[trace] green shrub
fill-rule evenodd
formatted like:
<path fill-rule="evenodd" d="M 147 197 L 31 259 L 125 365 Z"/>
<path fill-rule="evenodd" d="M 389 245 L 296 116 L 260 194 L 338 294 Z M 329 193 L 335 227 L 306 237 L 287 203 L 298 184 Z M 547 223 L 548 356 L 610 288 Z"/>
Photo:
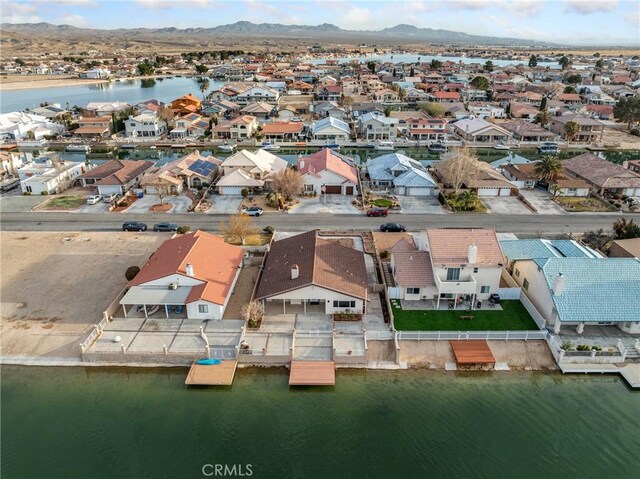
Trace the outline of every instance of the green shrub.
<path fill-rule="evenodd" d="M 140 269 L 138 266 L 133 265 L 133 266 L 128 267 L 125 273 L 125 278 L 126 278 L 128 282 L 135 278 L 135 276 L 139 273 Z"/>
<path fill-rule="evenodd" d="M 382 259 L 386 259 L 389 258 L 390 254 L 388 250 L 383 250 L 380 254 L 380 258 Z"/>
<path fill-rule="evenodd" d="M 244 199 L 245 198 L 249 195 L 249 192 L 247 188 L 243 188 L 241 191 L 241 195 Z"/>
<path fill-rule="evenodd" d="M 268 234 L 273 234 L 275 230 L 274 227 L 270 226 L 266 226 L 268 227 L 263 228 L 263 231 Z"/>
<path fill-rule="evenodd" d="M 40 195 L 44 196 L 49 195 L 48 191 L 41 191 Z"/>
<path fill-rule="evenodd" d="M 585 344 L 581 344 L 576 347 L 577 351 L 590 351 L 591 349 L 591 347 Z"/>
<path fill-rule="evenodd" d="M 182 235 L 187 233 L 191 230 L 190 226 L 186 225 L 183 225 L 179 227 L 178 226 L 177 233 Z"/>
<path fill-rule="evenodd" d="M 561 346 L 561 349 L 565 351 L 571 350 L 573 346 L 571 342 L 569 341 L 564 341 Z"/>

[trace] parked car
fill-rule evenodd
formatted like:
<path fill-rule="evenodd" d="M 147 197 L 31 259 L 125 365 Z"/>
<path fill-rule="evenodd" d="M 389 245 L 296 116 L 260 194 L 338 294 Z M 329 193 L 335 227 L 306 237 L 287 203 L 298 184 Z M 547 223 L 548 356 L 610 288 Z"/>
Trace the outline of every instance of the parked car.
<path fill-rule="evenodd" d="M 110 203 L 115 200 L 118 196 L 117 194 L 113 193 L 111 194 L 102 195 L 103 197 L 103 201 L 106 203 Z"/>
<path fill-rule="evenodd" d="M 624 200 L 625 204 L 626 203 L 630 206 L 640 206 L 640 197 L 629 197 Z"/>
<path fill-rule="evenodd" d="M 385 223 L 380 226 L 380 231 L 385 232 L 406 232 L 406 227 L 403 225 L 396 223 Z"/>
<path fill-rule="evenodd" d="M 131 221 L 123 223 L 122 227 L 123 231 L 145 231 L 147 230 L 147 226 L 145 223 L 133 221 Z"/>
<path fill-rule="evenodd" d="M 92 205 L 96 204 L 102 201 L 103 199 L 104 198 L 100 195 L 92 195 L 88 197 L 87 198 L 87 204 Z"/>
<path fill-rule="evenodd" d="M 375 207 L 368 210 L 367 209 L 366 215 L 369 217 L 386 217 L 388 214 L 388 210 L 387 208 L 379 207 Z"/>
<path fill-rule="evenodd" d="M 178 230 L 178 225 L 176 224 L 165 222 L 160 222 L 162 223 L 158 223 L 153 226 L 153 231 L 159 232 L 160 231 L 165 231 L 174 232 Z"/>
<path fill-rule="evenodd" d="M 248 208 L 244 208 L 241 212 L 241 214 L 251 216 L 257 216 L 257 217 L 261 216 L 264 212 L 262 208 L 258 207 L 250 207 Z"/>

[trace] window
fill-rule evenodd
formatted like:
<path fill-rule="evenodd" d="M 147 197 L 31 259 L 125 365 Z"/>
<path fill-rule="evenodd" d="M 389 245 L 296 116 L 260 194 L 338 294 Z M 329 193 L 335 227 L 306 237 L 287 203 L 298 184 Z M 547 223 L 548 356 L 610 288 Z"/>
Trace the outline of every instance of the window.
<path fill-rule="evenodd" d="M 518 277 L 520 276 L 520 272 L 519 269 L 516 268 L 515 271 L 515 276 Z"/>
<path fill-rule="evenodd" d="M 527 279 L 525 277 L 523 284 L 523 288 L 528 291 L 529 283 Z"/>
<path fill-rule="evenodd" d="M 481 286 L 481 294 L 486 294 L 490 292 L 490 286 Z"/>
<path fill-rule="evenodd" d="M 476 267 L 473 268 L 473 273 L 478 273 L 479 269 Z"/>
<path fill-rule="evenodd" d="M 314 191 L 314 186 L 311 184 L 305 184 L 304 187 L 304 191 L 310 192 Z"/>
<path fill-rule="evenodd" d="M 446 280 L 449 281 L 455 281 L 459 280 L 460 272 L 460 268 L 448 268 L 447 271 L 447 276 Z"/>
<path fill-rule="evenodd" d="M 355 308 L 355 301 L 344 301 L 334 300 L 333 303 L 333 307 L 336 308 Z"/>
<path fill-rule="evenodd" d="M 198 307 L 198 312 L 201 313 L 208 313 L 208 305 L 204 304 L 199 304 Z"/>
<path fill-rule="evenodd" d="M 412 295 L 419 295 L 420 293 L 420 288 L 407 288 L 406 293 Z"/>

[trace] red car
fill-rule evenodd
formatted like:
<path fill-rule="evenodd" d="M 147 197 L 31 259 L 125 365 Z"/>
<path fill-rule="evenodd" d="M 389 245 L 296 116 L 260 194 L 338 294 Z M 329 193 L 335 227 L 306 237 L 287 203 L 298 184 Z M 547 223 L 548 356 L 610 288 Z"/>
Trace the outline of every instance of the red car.
<path fill-rule="evenodd" d="M 387 208 L 377 207 L 369 209 L 365 214 L 369 217 L 385 217 L 389 214 Z"/>

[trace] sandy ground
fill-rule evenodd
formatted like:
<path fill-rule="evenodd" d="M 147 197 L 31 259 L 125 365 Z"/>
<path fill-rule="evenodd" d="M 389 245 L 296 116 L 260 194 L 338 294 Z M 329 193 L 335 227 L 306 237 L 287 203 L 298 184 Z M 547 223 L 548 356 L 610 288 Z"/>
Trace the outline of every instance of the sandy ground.
<path fill-rule="evenodd" d="M 487 341 L 497 363 L 506 363 L 511 370 L 544 370 L 556 368 L 556 363 L 545 341 Z M 409 367 L 425 367 L 433 369 L 444 369 L 446 363 L 455 363 L 455 358 L 448 341 L 400 341 L 400 364 L 405 363 Z"/>
<path fill-rule="evenodd" d="M 101 79 L 81 79 L 76 76 L 60 75 L 9 75 L 5 76 L 0 76 L 0 91 L 8 91 L 43 88 L 48 88 L 107 83 L 109 80 Z M 134 80 L 143 78 L 150 79 L 164 77 L 169 75 L 154 75 L 144 77 L 136 76 L 128 77 L 124 80 Z M 177 74 L 193 73 L 187 70 L 176 70 Z"/>
<path fill-rule="evenodd" d="M 244 266 L 240 273 L 232 294 L 223 316 L 223 319 L 241 319 L 241 310 L 242 306 L 250 301 L 253 289 L 258 277 L 259 270 L 259 266 L 255 265 L 256 266 Z"/>
<path fill-rule="evenodd" d="M 640 144 L 640 137 L 632 135 L 626 131 L 626 125 L 620 124 L 613 124 L 607 121 L 607 125 L 604 130 L 603 143 L 608 144 L 620 144 L 620 149 L 638 149 L 638 145 Z"/>
<path fill-rule="evenodd" d="M 148 232 L 143 234 L 131 233 L 83 233 L 1 232 L 0 237 L 0 356 L 65 357 L 79 357 L 80 351 L 78 345 L 86 336 L 93 325 L 101 319 L 102 312 L 125 285 L 124 271 L 131 265 L 141 266 L 167 236 Z"/>

